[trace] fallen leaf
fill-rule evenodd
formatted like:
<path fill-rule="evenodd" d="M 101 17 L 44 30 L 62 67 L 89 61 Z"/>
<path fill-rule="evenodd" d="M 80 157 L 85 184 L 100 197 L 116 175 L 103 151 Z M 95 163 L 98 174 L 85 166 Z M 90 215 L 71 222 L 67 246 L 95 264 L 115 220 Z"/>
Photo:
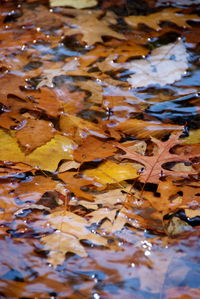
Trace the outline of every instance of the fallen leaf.
<path fill-rule="evenodd" d="M 16 136 L 17 140 L 22 148 L 25 152 L 26 154 L 31 152 L 38 147 L 39 147 L 45 144 L 53 138 L 55 131 L 55 130 L 52 123 L 48 121 L 36 119 L 28 119 L 25 126 L 21 129 L 16 132 Z"/>
<path fill-rule="evenodd" d="M 180 41 L 173 44 L 173 43 L 154 49 L 149 57 L 145 58 L 147 59 L 134 60 L 128 64 L 127 64 L 126 68 L 128 67 L 130 72 L 135 73 L 127 80 L 134 88 L 147 86 L 153 84 L 158 84 L 162 86 L 167 84 L 171 84 L 181 79 L 188 67 L 187 61 L 188 59 L 188 55 L 185 48 L 184 44 Z"/>
<path fill-rule="evenodd" d="M 102 36 L 109 36 L 114 37 L 118 39 L 125 39 L 124 35 L 115 31 L 111 29 L 110 25 L 118 23 L 115 19 L 115 14 L 108 11 L 104 16 L 102 11 L 83 10 L 84 11 L 78 10 L 69 9 L 64 11 L 75 17 L 73 18 L 67 18 L 66 20 L 68 24 L 72 27 L 64 29 L 65 34 L 69 36 L 69 35 L 82 34 L 84 40 L 88 46 L 96 43 L 97 42 L 103 42 Z"/>
<path fill-rule="evenodd" d="M 85 177 L 90 177 L 94 178 L 94 180 L 101 184 L 105 185 L 106 184 L 115 184 L 119 182 L 124 180 L 133 179 L 138 177 L 137 171 L 135 168 L 134 169 L 130 163 L 122 164 L 118 164 L 108 160 L 104 162 L 101 165 L 95 169 L 86 170 L 83 172 Z"/>
<path fill-rule="evenodd" d="M 52 180 L 50 177 L 38 176 L 33 176 L 32 178 L 24 182 L 21 182 L 14 192 L 15 196 L 24 202 L 36 202 L 41 198 L 43 194 L 49 191 L 53 191 L 56 189 L 57 181 Z"/>
<path fill-rule="evenodd" d="M 141 120 L 135 119 L 129 119 L 127 120 L 119 123 L 115 126 L 115 130 L 119 131 L 125 134 L 137 136 L 139 138 L 147 138 L 150 136 L 157 137 L 161 137 L 170 133 L 175 132 L 182 132 L 183 130 L 183 126 L 176 125 L 172 124 L 167 124 L 156 122 L 149 122 Z"/>
<path fill-rule="evenodd" d="M 71 169 L 75 169 L 79 168 L 81 164 L 77 162 L 73 161 L 65 161 L 67 162 L 63 162 L 59 168 L 58 170 L 59 172 L 63 172 L 67 171 Z"/>
<path fill-rule="evenodd" d="M 129 151 L 128 148 L 127 148 L 122 145 L 118 145 L 116 146 L 126 152 L 126 154 L 121 156 L 123 158 L 127 158 L 138 162 L 144 165 L 145 167 L 144 172 L 140 173 L 139 180 L 145 183 L 149 182 L 150 183 L 159 183 L 159 181 L 160 177 L 168 174 L 171 175 L 176 173 L 174 170 L 174 172 L 163 168 L 162 165 L 166 163 L 171 162 L 189 161 L 187 157 L 185 155 L 181 155 L 171 154 L 170 151 L 171 148 L 180 143 L 182 142 L 178 140 L 180 133 L 175 133 L 177 134 L 172 134 L 168 140 L 164 142 L 161 141 L 152 137 L 151 138 L 152 141 L 157 145 L 158 149 L 157 153 L 152 156 L 143 156 L 133 151 Z M 181 173 L 177 172 L 177 175 Z"/>
<path fill-rule="evenodd" d="M 47 30 L 59 28 L 63 23 L 64 22 L 64 18 L 63 17 L 52 12 L 46 7 L 42 5 L 40 5 L 35 7 L 30 9 L 30 8 L 23 7 L 22 11 L 22 15 L 17 19 L 17 24 L 23 26 L 27 25 L 31 25 L 36 28 L 40 28 Z"/>
<path fill-rule="evenodd" d="M 107 246 L 107 240 L 103 237 L 95 233 L 90 232 L 88 228 L 89 224 L 84 218 L 75 214 L 71 212 L 65 211 L 58 211 L 53 213 L 52 213 L 46 217 L 47 221 L 58 231 L 48 236 L 42 238 L 43 244 L 47 243 L 47 249 L 54 251 L 50 255 L 50 262 L 55 266 L 58 264 L 63 262 L 65 253 L 69 251 L 73 253 L 78 254 L 83 257 L 87 255 L 84 248 L 78 240 L 88 240 L 95 244 L 100 245 Z"/>
<path fill-rule="evenodd" d="M 122 229 L 128 220 L 127 221 L 127 216 L 120 212 L 119 209 L 100 208 L 96 211 L 92 212 L 86 215 L 89 217 L 89 223 L 91 224 L 95 223 L 100 224 L 98 223 L 103 222 L 100 228 L 104 230 L 108 233 L 113 233 Z"/>
<path fill-rule="evenodd" d="M 30 204 L 28 205 L 27 205 L 22 208 L 17 210 L 14 214 L 16 216 L 17 216 L 23 213 L 27 210 L 31 209 L 32 210 L 36 209 L 37 210 L 44 210 L 48 211 L 51 209 L 47 207 L 42 205 L 36 204 Z"/>
<path fill-rule="evenodd" d="M 71 0 L 50 0 L 50 5 L 51 7 L 60 6 L 68 6 L 73 7 L 79 9 L 85 8 L 92 7 L 96 5 L 97 5 L 97 1 L 95 0 L 75 0 L 77 1 Z"/>
<path fill-rule="evenodd" d="M 129 192 L 131 189 L 131 184 L 130 186 L 128 185 L 127 187 L 122 190 L 123 189 L 117 189 L 111 190 L 95 195 L 94 196 L 94 200 L 93 202 L 89 202 L 85 200 L 80 200 L 76 202 L 74 201 L 70 201 L 70 205 L 76 205 L 78 204 L 84 206 L 85 208 L 94 210 L 98 209 L 99 205 L 106 208 L 113 208 L 117 206 L 122 206 L 126 198 L 127 194 L 126 192 Z M 124 192 L 124 193 L 122 192 L 123 190 Z"/>
<path fill-rule="evenodd" d="M 60 264 L 64 263 L 66 253 L 70 252 L 78 255 L 81 257 L 87 257 L 87 254 L 84 248 L 81 244 L 77 238 L 72 235 L 58 231 L 56 231 L 52 234 L 42 237 L 41 241 L 44 243 L 46 249 L 49 250 L 48 259 L 49 263 L 50 263 L 55 267 Z"/>
<path fill-rule="evenodd" d="M 116 147 L 115 147 L 113 142 L 110 142 L 105 140 L 101 140 L 91 136 L 88 136 L 79 147 L 75 149 L 74 154 L 74 159 L 79 162 L 93 161 L 94 160 L 99 159 L 103 159 L 113 155 L 116 151 Z"/>
<path fill-rule="evenodd" d="M 185 214 L 187 218 L 189 218 L 200 217 L 200 210 L 198 209 L 199 210 L 185 209 Z"/>
<path fill-rule="evenodd" d="M 0 133 L 0 141 L 2 145 L 0 149 L 0 161 L 22 162 L 32 166 L 32 167 L 50 171 L 56 171 L 59 162 L 63 159 L 67 159 L 72 160 L 72 155 L 73 150 L 75 143 L 65 136 L 57 134 L 48 142 L 44 145 L 36 149 L 32 153 L 25 155 L 19 146 L 15 138 L 11 136 L 7 133 L 1 130 Z"/>
<path fill-rule="evenodd" d="M 169 235 L 174 237 L 182 233 L 192 230 L 192 226 L 191 226 L 186 222 L 177 217 L 172 217 L 169 222 L 166 229 Z"/>
<path fill-rule="evenodd" d="M 44 86 L 50 87 L 51 88 L 54 86 L 53 81 L 54 78 L 63 75 L 67 75 L 68 72 L 76 70 L 79 65 L 77 58 L 74 59 L 68 62 L 63 65 L 63 63 L 54 63 L 52 67 L 53 68 L 44 69 L 41 75 L 42 79 L 40 83 L 37 86 L 38 89 Z"/>
<path fill-rule="evenodd" d="M 81 143 L 84 136 L 84 138 L 88 135 L 93 135 L 97 137 L 103 138 L 107 137 L 105 134 L 103 129 L 102 129 L 96 124 L 80 118 L 72 115 L 66 114 L 62 114 L 60 118 L 60 127 L 61 131 L 67 133 L 72 136 L 75 140 L 77 142 Z"/>
<path fill-rule="evenodd" d="M 196 129 L 198 130 L 190 130 L 189 132 L 189 136 L 182 139 L 186 144 L 195 144 L 200 143 L 200 129 Z"/>
<path fill-rule="evenodd" d="M 190 27 L 190 26 L 187 22 L 187 21 L 192 20 L 199 20 L 199 16 L 195 14 L 190 14 L 192 15 L 187 14 L 183 14 L 183 12 L 180 12 L 180 10 L 176 8 L 166 8 L 161 11 L 145 16 L 131 16 L 125 17 L 125 20 L 129 26 L 135 27 L 139 25 L 138 24 L 142 23 L 147 25 L 155 30 L 158 30 L 162 28 L 158 25 L 163 21 L 169 21 L 181 27 Z"/>
<path fill-rule="evenodd" d="M 77 197 L 79 197 L 84 198 L 88 200 L 93 201 L 93 195 L 90 194 L 80 189 L 83 187 L 88 186 L 94 183 L 94 182 L 91 181 L 91 179 L 83 178 L 85 177 L 80 177 L 79 173 L 75 172 L 65 172 L 58 175 L 58 177 L 66 183 L 66 185 L 67 189 L 74 193 Z"/>

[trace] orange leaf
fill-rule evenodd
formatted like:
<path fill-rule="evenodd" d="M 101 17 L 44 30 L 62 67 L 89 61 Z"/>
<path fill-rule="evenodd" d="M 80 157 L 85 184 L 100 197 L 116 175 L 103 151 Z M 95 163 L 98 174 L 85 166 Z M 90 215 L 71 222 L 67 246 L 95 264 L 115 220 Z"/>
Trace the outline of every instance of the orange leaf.
<path fill-rule="evenodd" d="M 26 153 L 30 153 L 32 151 L 36 148 L 42 145 L 51 140 L 51 139 L 54 135 L 55 129 L 53 129 L 53 124 L 50 122 L 43 120 L 28 119 L 26 125 L 20 130 L 16 132 L 16 137 L 19 143 L 25 151 Z"/>
<path fill-rule="evenodd" d="M 163 175 L 171 174 L 176 173 L 177 175 L 181 175 L 183 173 L 167 170 L 162 167 L 164 163 L 173 162 L 184 161 L 188 161 L 188 158 L 184 155 L 180 155 L 172 154 L 170 153 L 170 149 L 181 142 L 178 139 L 180 135 L 180 133 L 175 133 L 177 134 L 172 134 L 168 140 L 164 142 L 161 141 L 152 137 L 151 138 L 152 141 L 157 145 L 158 149 L 157 153 L 152 156 L 143 156 L 121 145 L 116 146 L 126 152 L 126 154 L 121 156 L 123 158 L 127 158 L 138 162 L 144 165 L 145 167 L 144 172 L 140 175 L 139 180 L 145 183 L 150 182 L 148 183 L 153 183 L 157 184 L 159 182 L 159 178 Z"/>
<path fill-rule="evenodd" d="M 74 152 L 74 159 L 80 162 L 92 161 L 96 159 L 103 159 L 113 155 L 116 151 L 116 147 L 114 147 L 114 143 L 112 142 L 107 141 L 103 141 L 94 137 L 90 136 L 88 136 L 83 142 Z"/>

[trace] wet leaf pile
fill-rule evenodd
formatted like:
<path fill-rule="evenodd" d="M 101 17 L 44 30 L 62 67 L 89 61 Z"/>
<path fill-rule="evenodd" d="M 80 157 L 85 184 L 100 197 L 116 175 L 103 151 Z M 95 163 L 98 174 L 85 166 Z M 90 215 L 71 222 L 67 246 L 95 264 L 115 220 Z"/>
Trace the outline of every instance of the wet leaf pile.
<path fill-rule="evenodd" d="M 115 298 L 194 299 L 200 297 L 199 269 L 200 181 L 200 59 L 200 18 L 199 1 L 175 1 L 149 0 L 144 1 L 114 0 L 105 1 L 33 0 L 3 0 L 0 7 L 0 228 L 1 267 L 0 276 L 0 298 Z"/>

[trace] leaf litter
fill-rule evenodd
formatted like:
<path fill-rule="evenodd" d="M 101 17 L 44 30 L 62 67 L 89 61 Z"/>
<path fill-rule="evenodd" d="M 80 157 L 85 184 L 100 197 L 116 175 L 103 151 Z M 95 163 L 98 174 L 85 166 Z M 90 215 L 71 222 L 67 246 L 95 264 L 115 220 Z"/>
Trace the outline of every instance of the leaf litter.
<path fill-rule="evenodd" d="M 102 298 L 150 298 L 155 296 L 161 298 L 183 297 L 196 298 L 199 291 L 198 274 L 198 246 L 200 210 L 199 203 L 199 88 L 192 76 L 199 68 L 198 38 L 193 38 L 199 27 L 199 19 L 196 1 L 187 10 L 183 0 L 164 7 L 162 1 L 144 1 L 140 4 L 129 1 L 73 1 L 64 0 L 40 1 L 26 0 L 20 6 L 4 0 L 0 12 L 0 128 L 0 174 L 1 178 L 0 191 L 0 220 L 1 276 L 0 283 L 2 295 L 6 298 L 27 297 L 47 297 L 52 296 L 75 298 L 89 297 Z"/>

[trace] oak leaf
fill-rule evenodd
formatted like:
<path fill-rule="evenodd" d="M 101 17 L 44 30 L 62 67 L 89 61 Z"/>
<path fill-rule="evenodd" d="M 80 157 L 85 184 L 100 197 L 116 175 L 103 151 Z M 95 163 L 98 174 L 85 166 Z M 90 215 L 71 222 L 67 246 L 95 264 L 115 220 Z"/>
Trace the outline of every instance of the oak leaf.
<path fill-rule="evenodd" d="M 66 21 L 72 28 L 64 28 L 65 35 L 83 34 L 83 39 L 87 45 L 92 45 L 98 42 L 103 42 L 102 36 L 109 36 L 114 37 L 118 39 L 125 39 L 124 35 L 113 30 L 109 26 L 118 23 L 115 19 L 115 14 L 111 12 L 108 12 L 104 15 L 102 11 L 82 10 L 78 10 L 68 9 L 64 11 L 70 15 L 75 16 L 72 18 L 66 17 Z"/>
<path fill-rule="evenodd" d="M 181 13 L 183 12 L 179 12 L 179 9 L 175 8 L 166 8 L 161 11 L 145 16 L 129 16 L 125 18 L 125 20 L 128 24 L 129 25 L 135 28 L 138 24 L 143 23 L 152 28 L 155 30 L 159 30 L 161 27 L 158 25 L 163 21 L 169 21 L 181 27 L 190 27 L 190 26 L 187 22 L 187 21 L 192 20 L 199 20 L 199 16 L 195 14 L 190 14 L 192 15 L 186 14 Z"/>
<path fill-rule="evenodd" d="M 177 173 L 163 168 L 163 164 L 170 162 L 172 162 L 189 161 L 187 157 L 184 155 L 179 154 L 181 155 L 172 154 L 170 153 L 170 149 L 176 145 L 182 143 L 178 139 L 180 135 L 180 133 L 175 133 L 177 134 L 172 134 L 168 140 L 164 142 L 161 141 L 152 137 L 151 138 L 152 142 L 156 144 L 158 148 L 158 149 L 157 153 L 152 156 L 143 156 L 135 152 L 130 150 L 124 146 L 122 145 L 118 145 L 116 146 L 126 152 L 126 154 L 121 156 L 123 158 L 127 158 L 138 162 L 144 165 L 145 167 L 144 172 L 139 176 L 139 180 L 145 183 L 147 182 L 156 184 L 159 182 L 159 178 L 163 175 L 172 174 L 180 174 L 180 172 Z"/>
<path fill-rule="evenodd" d="M 65 253 L 70 252 L 77 254 L 83 257 L 88 256 L 83 246 L 78 240 L 88 240 L 94 244 L 106 246 L 108 241 L 103 237 L 95 233 L 93 233 L 88 229 L 89 223 L 86 219 L 71 212 L 65 211 L 56 211 L 46 217 L 48 222 L 58 231 L 50 235 L 43 237 L 42 241 L 47 247 L 50 251 L 49 261 L 55 266 L 63 262 L 65 257 Z"/>

